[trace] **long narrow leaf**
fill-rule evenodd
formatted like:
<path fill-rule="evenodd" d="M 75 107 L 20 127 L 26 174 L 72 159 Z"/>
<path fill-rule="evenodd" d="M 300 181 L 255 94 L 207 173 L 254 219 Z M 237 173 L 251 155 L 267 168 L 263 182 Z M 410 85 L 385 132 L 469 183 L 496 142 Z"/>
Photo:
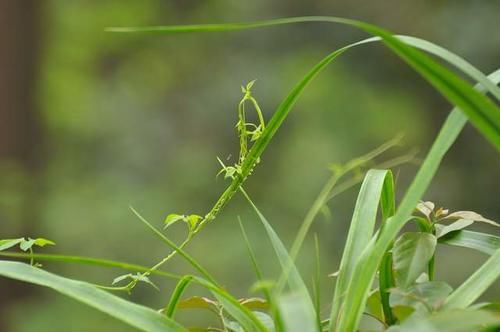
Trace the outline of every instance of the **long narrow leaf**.
<path fill-rule="evenodd" d="M 462 110 L 476 127 L 496 148 L 500 150 L 500 109 L 486 97 L 476 92 L 464 81 L 455 74 L 423 53 L 407 45 L 389 32 L 374 25 L 359 21 L 335 17 L 311 16 L 307 17 L 297 17 L 245 23 L 237 23 L 194 25 L 133 28 L 112 28 L 107 30 L 118 32 L 144 32 L 167 33 L 225 31 L 259 28 L 293 23 L 316 22 L 327 22 L 348 25 L 365 31 L 375 36 L 382 38 L 384 43 L 425 78 L 451 102 Z M 252 159 L 252 165 L 256 161 Z"/>
<path fill-rule="evenodd" d="M 309 294 L 307 288 L 296 267 L 283 244 L 270 224 L 253 202 L 245 191 L 241 187 L 241 191 L 256 212 L 267 233 L 273 247 L 280 263 L 282 269 L 290 268 L 290 274 L 288 280 L 289 287 L 292 293 L 282 296 L 278 299 L 280 307 L 281 317 L 287 332 L 318 331 L 320 327 L 316 325 L 316 315 L 313 303 Z"/>
<path fill-rule="evenodd" d="M 45 254 L 36 254 L 5 252 L 0 252 L 0 256 L 30 260 L 32 258 L 38 261 L 51 261 L 69 263 L 74 263 L 87 265 L 98 266 L 113 268 L 118 268 L 132 271 L 143 272 L 151 271 L 149 267 L 128 263 L 111 260 L 90 257 L 61 255 Z M 150 273 L 157 275 L 174 279 L 180 279 L 181 276 L 158 270 L 155 270 Z"/>
<path fill-rule="evenodd" d="M 115 318 L 141 330 L 150 332 L 185 331 L 185 329 L 172 320 L 154 310 L 125 300 L 100 289 L 90 284 L 62 277 L 48 272 L 24 263 L 5 261 L 0 261 L 0 275 L 10 278 L 42 286 L 51 288 L 65 295 L 73 298 L 112 316 Z"/>
<path fill-rule="evenodd" d="M 392 175 L 390 171 L 384 170 L 371 170 L 367 172 L 359 193 L 350 225 L 349 231 L 341 261 L 338 278 L 336 284 L 331 317 L 338 317 L 340 308 L 346 294 L 347 287 L 362 252 L 371 239 L 373 234 L 376 220 L 378 207 L 381 199 L 384 183 L 388 183 L 392 183 Z M 391 178 L 386 182 L 386 177 Z"/>

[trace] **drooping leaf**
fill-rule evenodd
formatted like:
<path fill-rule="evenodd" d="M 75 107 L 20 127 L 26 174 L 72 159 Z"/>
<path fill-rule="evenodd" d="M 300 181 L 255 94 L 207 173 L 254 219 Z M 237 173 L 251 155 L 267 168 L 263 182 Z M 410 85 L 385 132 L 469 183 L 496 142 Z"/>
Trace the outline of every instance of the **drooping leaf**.
<path fill-rule="evenodd" d="M 184 328 L 172 320 L 154 310 L 125 300 L 100 289 L 90 284 L 83 282 L 62 277 L 23 263 L 4 261 L 0 261 L 0 275 L 10 278 L 42 286 L 51 288 L 63 294 L 97 309 L 140 330 L 151 332 L 169 332 L 186 331 Z"/>
<path fill-rule="evenodd" d="M 492 220 L 488 219 L 477 213 L 472 211 L 458 211 L 450 214 L 443 218 L 442 220 L 469 220 L 475 222 L 480 222 L 488 224 L 493 226 L 500 227 L 500 224 Z"/>
<path fill-rule="evenodd" d="M 404 233 L 394 244 L 393 253 L 393 258 L 396 282 L 398 286 L 404 289 L 411 285 L 420 275 L 426 271 L 427 265 L 434 253 L 436 244 L 436 237 L 431 234 L 416 232 Z"/>

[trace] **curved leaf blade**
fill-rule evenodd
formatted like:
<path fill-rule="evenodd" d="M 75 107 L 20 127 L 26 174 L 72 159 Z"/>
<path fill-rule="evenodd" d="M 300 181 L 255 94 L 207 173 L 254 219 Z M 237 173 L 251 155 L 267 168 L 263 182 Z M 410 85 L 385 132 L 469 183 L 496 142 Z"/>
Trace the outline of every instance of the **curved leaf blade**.
<path fill-rule="evenodd" d="M 484 233 L 462 230 L 451 232 L 438 239 L 438 243 L 474 249 L 487 254 L 492 255 L 500 249 L 500 237 L 493 235 Z"/>
<path fill-rule="evenodd" d="M 62 277 L 48 272 L 24 263 L 5 261 L 0 261 L 0 275 L 9 278 L 51 288 L 69 297 L 73 298 L 94 308 L 108 314 L 113 317 L 141 330 L 151 332 L 178 332 L 188 331 L 172 320 L 156 311 L 146 307 L 130 302 L 118 297 L 87 283 Z"/>

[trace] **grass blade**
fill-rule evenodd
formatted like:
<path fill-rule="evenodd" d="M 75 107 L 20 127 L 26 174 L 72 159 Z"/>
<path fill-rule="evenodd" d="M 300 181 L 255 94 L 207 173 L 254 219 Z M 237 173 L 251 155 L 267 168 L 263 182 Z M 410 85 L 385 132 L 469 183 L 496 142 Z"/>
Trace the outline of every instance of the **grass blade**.
<path fill-rule="evenodd" d="M 0 275 L 10 278 L 42 286 L 51 288 L 67 296 L 75 299 L 108 314 L 113 317 L 141 330 L 151 332 L 188 331 L 172 320 L 154 310 L 122 299 L 87 283 L 66 278 L 56 275 L 24 263 L 4 261 L 0 261 Z"/>
<path fill-rule="evenodd" d="M 484 293 L 484 291 L 496 281 L 500 275 L 500 248 L 494 254 L 459 287 L 449 296 L 445 303 L 444 308 L 449 309 L 464 309 L 470 305 Z"/>
<path fill-rule="evenodd" d="M 74 263 L 88 265 L 116 268 L 140 272 L 148 272 L 151 268 L 139 265 L 103 259 L 89 257 L 60 255 L 42 254 L 13 253 L 11 252 L 0 252 L 0 256 L 25 259 L 29 260 L 33 258 L 38 261 L 53 261 L 69 263 Z M 157 270 L 155 270 L 150 273 L 174 279 L 181 279 L 181 276 Z"/>
<path fill-rule="evenodd" d="M 469 248 L 474 249 L 487 254 L 492 255 L 500 249 L 500 237 L 494 235 L 464 230 L 452 232 L 438 239 L 438 243 Z"/>
<path fill-rule="evenodd" d="M 358 195 L 341 261 L 335 288 L 331 317 L 335 317 L 332 324 L 339 318 L 341 308 L 341 304 L 344 300 L 349 282 L 351 279 L 359 257 L 366 246 L 370 241 L 372 237 L 375 225 L 379 203 L 381 199 L 383 188 L 385 183 L 392 183 L 392 175 L 390 171 L 384 170 L 369 170 L 366 175 Z"/>
<path fill-rule="evenodd" d="M 184 276 L 178 283 L 175 288 L 168 304 L 165 311 L 165 315 L 170 318 L 173 318 L 174 314 L 181 299 L 181 297 L 184 292 L 191 282 L 193 278 L 194 277 L 187 275 L 189 276 Z"/>
<path fill-rule="evenodd" d="M 283 270 L 290 267 L 290 275 L 288 279 L 288 283 L 292 293 L 278 298 L 281 317 L 286 331 L 318 331 L 320 327 L 316 325 L 316 315 L 313 303 L 306 286 L 296 267 L 283 244 L 270 224 L 253 202 L 245 191 L 241 187 L 241 191 L 251 205 L 258 216 L 266 231 Z"/>
<path fill-rule="evenodd" d="M 496 148 L 500 150 L 500 109 L 486 97 L 473 90 L 472 87 L 455 74 L 426 55 L 414 48 L 410 47 L 389 32 L 374 25 L 359 21 L 335 17 L 313 16 L 297 17 L 245 23 L 235 23 L 173 26 L 132 28 L 111 28 L 106 30 L 117 32 L 144 32 L 165 33 L 198 32 L 230 31 L 274 26 L 293 23 L 318 22 L 327 22 L 348 25 L 362 30 L 375 36 L 382 38 L 383 42 L 401 58 L 417 71 L 445 97 L 453 104 L 460 108 L 469 118 L 474 125 Z"/>
<path fill-rule="evenodd" d="M 253 331 L 262 332 L 269 332 L 265 326 L 256 316 L 253 312 L 243 305 L 222 288 L 215 285 L 211 282 L 200 277 L 193 277 L 192 280 L 212 292 L 212 293 L 222 305 L 227 313 L 231 316 L 243 327 L 244 331 L 255 332 Z"/>

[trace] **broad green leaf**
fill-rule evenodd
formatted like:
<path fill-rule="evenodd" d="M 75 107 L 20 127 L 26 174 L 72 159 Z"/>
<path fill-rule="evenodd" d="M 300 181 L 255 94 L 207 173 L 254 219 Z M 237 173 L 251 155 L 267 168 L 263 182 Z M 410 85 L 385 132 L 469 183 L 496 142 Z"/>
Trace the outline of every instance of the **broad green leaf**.
<path fill-rule="evenodd" d="M 383 190 L 384 184 L 392 184 L 392 175 L 390 171 L 384 170 L 369 170 L 366 175 L 357 198 L 356 204 L 350 225 L 349 231 L 341 261 L 339 273 L 336 284 L 335 289 L 332 312 L 332 317 L 339 317 L 341 310 L 341 303 L 344 302 L 344 297 L 355 267 L 361 254 L 371 240 L 374 230 L 377 213 Z"/>
<path fill-rule="evenodd" d="M 404 289 L 410 286 L 422 273 L 426 272 L 427 266 L 434 253 L 437 241 L 434 235 L 427 233 L 421 233 L 409 232 L 404 234 L 396 240 L 393 249 L 393 261 L 395 273 L 396 283 L 398 286 Z"/>
<path fill-rule="evenodd" d="M 468 310 L 454 310 L 452 311 L 442 311 L 427 317 L 417 315 L 413 315 L 402 323 L 400 326 L 394 326 L 387 330 L 389 332 L 466 332 L 482 331 L 487 327 L 493 327 L 500 326 L 500 317 L 491 313 L 491 312 L 476 310 L 472 311 Z"/>
<path fill-rule="evenodd" d="M 448 233 L 438 239 L 438 243 L 469 248 L 474 249 L 487 254 L 492 255 L 500 249 L 500 237 L 494 235 L 483 233 L 463 230 L 459 230 Z"/>
<path fill-rule="evenodd" d="M 2 251 L 13 247 L 21 243 L 24 239 L 25 238 L 18 238 L 16 239 L 6 239 L 0 240 L 0 251 Z"/>
<path fill-rule="evenodd" d="M 211 311 L 217 314 L 218 312 L 218 303 L 208 298 L 204 297 L 197 296 L 193 296 L 184 300 L 179 301 L 177 305 L 178 310 L 179 309 L 206 309 Z"/>
<path fill-rule="evenodd" d="M 184 328 L 172 320 L 154 310 L 125 300 L 100 289 L 90 284 L 62 277 L 23 263 L 4 261 L 0 261 L 0 275 L 10 278 L 54 289 L 59 292 L 97 309 L 140 330 L 151 332 L 186 331 Z"/>
<path fill-rule="evenodd" d="M 497 249 L 495 253 L 460 286 L 450 295 L 445 304 L 445 309 L 465 309 L 481 296 L 498 278 L 500 275 L 500 249 Z"/>
<path fill-rule="evenodd" d="M 295 293 L 282 294 L 278 299 L 278 303 L 281 315 L 284 325 L 284 331 L 291 332 L 317 331 L 320 328 L 316 326 L 316 317 L 311 315 L 309 305 L 304 299 L 304 295 L 300 293 Z"/>
<path fill-rule="evenodd" d="M 447 283 L 439 281 L 428 281 L 430 282 L 419 283 L 415 284 L 407 289 L 395 289 L 391 290 L 390 303 L 392 307 L 401 306 L 408 306 L 413 308 L 417 311 L 432 312 L 440 308 L 443 304 L 448 295 L 452 292 L 452 288 Z"/>

